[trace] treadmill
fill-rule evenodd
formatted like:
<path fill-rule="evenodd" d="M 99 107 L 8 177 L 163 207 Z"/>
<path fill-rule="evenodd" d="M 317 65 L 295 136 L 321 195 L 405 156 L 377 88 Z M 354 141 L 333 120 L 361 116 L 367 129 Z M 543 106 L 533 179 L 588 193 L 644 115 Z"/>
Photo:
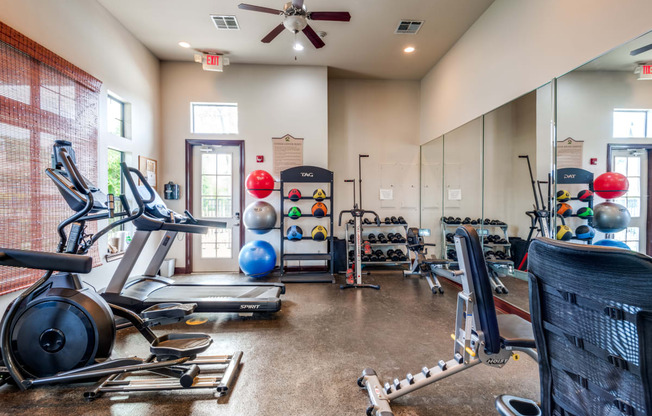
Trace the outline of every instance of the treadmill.
<path fill-rule="evenodd" d="M 156 305 L 174 304 L 179 302 L 196 304 L 195 312 L 214 312 L 238 313 L 242 315 L 253 315 L 253 313 L 273 313 L 279 311 L 281 307 L 280 295 L 285 293 L 285 285 L 281 283 L 238 282 L 216 283 L 214 275 L 201 275 L 172 279 L 160 276 L 158 272 L 178 233 L 199 234 L 207 233 L 209 227 L 224 228 L 225 222 L 196 219 L 187 211 L 185 216 L 168 209 L 158 194 L 151 188 L 142 174 L 136 168 L 130 168 L 123 162 L 121 168 L 126 182 L 131 190 L 139 210 L 144 213 L 133 221 L 136 232 L 107 287 L 99 292 L 107 302 L 129 309 L 137 313 Z M 50 170 L 49 176 L 53 180 L 71 209 L 76 210 L 86 202 L 81 195 L 74 187 L 64 169 L 53 160 L 53 164 L 59 168 Z M 166 231 L 143 276 L 129 276 L 153 231 Z M 54 159 L 58 153 L 58 147 L 66 147 L 74 162 L 74 153 L 70 142 L 58 140 L 55 144 Z M 102 204 L 102 198 L 96 197 L 95 211 L 107 210 L 112 211 L 107 204 Z M 145 186 L 139 187 L 135 184 L 132 173 L 137 175 Z M 121 196 L 122 203 L 126 205 L 126 198 Z M 129 211 L 128 205 L 124 210 Z"/>

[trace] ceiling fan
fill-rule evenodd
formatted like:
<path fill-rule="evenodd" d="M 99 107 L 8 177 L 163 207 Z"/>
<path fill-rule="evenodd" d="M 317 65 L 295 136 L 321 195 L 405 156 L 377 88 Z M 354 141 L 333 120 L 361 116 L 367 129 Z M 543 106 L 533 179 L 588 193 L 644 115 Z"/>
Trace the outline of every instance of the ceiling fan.
<path fill-rule="evenodd" d="M 316 48 L 322 48 L 325 44 L 320 37 L 312 28 L 306 20 L 325 21 L 337 21 L 346 22 L 350 21 L 350 14 L 347 12 L 308 12 L 303 0 L 292 0 L 284 5 L 284 9 L 280 10 L 242 3 L 237 6 L 241 9 L 260 12 L 284 16 L 284 21 L 277 26 L 261 40 L 264 43 L 269 43 L 276 37 L 286 28 L 290 31 L 295 34 L 301 30 Z"/>

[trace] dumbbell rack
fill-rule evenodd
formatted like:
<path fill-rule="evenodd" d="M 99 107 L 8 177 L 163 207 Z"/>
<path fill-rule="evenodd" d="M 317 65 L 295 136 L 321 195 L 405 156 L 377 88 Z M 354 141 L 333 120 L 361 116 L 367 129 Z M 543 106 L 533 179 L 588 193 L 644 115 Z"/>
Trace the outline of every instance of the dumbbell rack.
<path fill-rule="evenodd" d="M 391 228 L 400 228 L 403 234 L 402 235 L 406 242 L 404 243 L 370 243 L 372 248 L 379 248 L 383 247 L 387 248 L 392 247 L 401 247 L 403 250 L 405 255 L 409 257 L 407 246 L 407 232 L 408 224 L 389 224 L 381 223 L 380 225 L 376 224 L 362 224 L 362 234 L 365 235 L 364 230 L 369 229 L 387 230 L 392 231 Z M 391 261 L 393 260 L 371 262 L 373 261 L 362 262 L 363 265 L 386 266 L 394 266 L 406 264 L 410 264 L 409 258 L 405 261 Z M 355 249 L 354 244 L 350 242 L 349 236 L 353 231 L 353 225 L 347 222 L 346 226 L 347 256 L 347 269 L 351 267 L 351 262 L 348 255 L 349 250 Z M 366 240 L 363 236 L 363 241 Z"/>
<path fill-rule="evenodd" d="M 594 189 L 593 187 L 594 175 L 592 172 L 583 169 L 575 168 L 563 168 L 557 170 L 557 184 L 572 184 L 587 185 L 589 190 L 593 193 Z M 583 219 L 577 216 L 577 214 L 572 214 L 570 218 L 579 218 L 586 221 L 589 226 L 593 228 L 593 218 L 591 217 Z M 577 238 L 573 231 L 573 236 L 571 240 L 583 241 L 590 245 L 591 245 L 594 239 L 585 239 Z M 594 206 L 593 202 L 593 198 L 589 201 L 584 201 L 592 211 Z M 570 201 L 579 201 L 578 197 L 571 197 Z M 566 224 L 563 218 L 558 216 L 561 220 L 562 224 Z"/>
<path fill-rule="evenodd" d="M 442 258 L 447 260 L 447 252 L 448 248 L 454 248 L 455 244 L 446 241 L 446 234 L 452 229 L 453 231 L 462 224 L 450 224 L 446 223 L 441 219 L 442 239 Z M 509 241 L 507 232 L 508 228 L 507 224 L 502 225 L 480 224 L 463 224 L 468 225 L 476 229 L 486 230 L 491 228 L 494 229 L 498 228 L 501 229 L 504 239 Z M 508 258 L 511 258 L 511 243 L 504 244 L 486 243 L 483 242 L 483 249 L 495 249 L 499 248 L 503 250 Z M 483 237 L 489 232 L 480 234 L 481 241 L 484 241 Z M 451 264 L 457 264 L 457 262 L 452 261 Z"/>
<path fill-rule="evenodd" d="M 333 171 L 313 166 L 299 166 L 284 170 L 280 174 L 280 191 L 281 195 L 280 202 L 280 266 L 281 282 L 286 283 L 334 283 L 334 257 L 333 234 L 334 227 L 333 214 Z M 328 218 L 329 226 L 327 230 L 328 237 L 322 242 L 327 243 L 327 253 L 316 252 L 286 253 L 286 226 L 292 225 L 285 220 L 289 217 L 285 210 L 285 202 L 289 200 L 287 193 L 292 183 L 306 184 L 310 183 L 328 185 L 327 196 L 324 200 L 327 204 L 328 214 L 322 217 L 316 217 L 311 214 L 302 214 L 300 218 L 291 221 L 300 221 L 305 218 Z M 328 261 L 328 271 L 319 273 L 312 272 L 308 273 L 294 272 L 288 275 L 285 266 L 285 261 L 299 261 L 302 260 L 310 261 L 319 260 Z M 309 229 L 304 229 L 302 240 L 312 240 Z M 313 199 L 312 196 L 301 196 L 301 200 Z M 301 244 L 300 240 L 292 243 L 292 245 Z"/>

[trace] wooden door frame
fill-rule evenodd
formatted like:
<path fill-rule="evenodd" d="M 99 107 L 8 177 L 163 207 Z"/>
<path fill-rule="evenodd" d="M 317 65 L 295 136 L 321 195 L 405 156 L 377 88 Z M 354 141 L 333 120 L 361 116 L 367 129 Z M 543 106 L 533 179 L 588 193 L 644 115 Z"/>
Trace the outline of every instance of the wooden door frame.
<path fill-rule="evenodd" d="M 652 199 L 649 197 L 652 196 L 652 144 L 639 144 L 629 143 L 619 144 L 609 143 L 607 146 L 607 171 L 612 171 L 612 158 L 614 150 L 645 149 L 647 153 L 647 199 L 646 206 L 647 210 L 646 227 L 646 255 L 652 255 Z"/>
<path fill-rule="evenodd" d="M 242 216 L 245 200 L 244 186 L 245 176 L 245 151 L 244 140 L 223 140 L 201 139 L 186 139 L 185 144 L 186 178 L 186 208 L 189 212 L 193 213 L 193 147 L 205 145 L 214 146 L 234 146 L 239 148 L 240 164 L 239 170 L 240 182 L 240 194 L 239 207 L 238 211 L 240 215 L 239 249 L 242 248 L 244 241 L 244 228 L 242 224 Z M 192 273 L 192 267 L 193 239 L 191 235 L 186 236 L 186 246 L 185 269 L 182 273 Z"/>

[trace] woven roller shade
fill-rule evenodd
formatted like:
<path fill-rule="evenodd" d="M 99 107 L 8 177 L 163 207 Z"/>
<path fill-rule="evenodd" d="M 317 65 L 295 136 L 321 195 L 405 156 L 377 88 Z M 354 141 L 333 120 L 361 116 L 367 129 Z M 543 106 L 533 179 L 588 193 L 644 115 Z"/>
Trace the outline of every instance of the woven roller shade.
<path fill-rule="evenodd" d="M 77 161 L 82 173 L 93 181 L 97 181 L 97 150 L 99 95 L 101 82 L 52 52 L 0 22 L 0 167 L 0 247 L 45 251 L 55 251 L 58 243 L 57 224 L 73 214 L 44 170 L 51 165 L 50 154 L 55 140 L 64 139 L 72 142 L 77 154 Z M 22 289 L 37 279 L 41 272 L 14 268 L 0 268 L 0 294 Z M 97 247 L 90 254 L 98 261 Z"/>

